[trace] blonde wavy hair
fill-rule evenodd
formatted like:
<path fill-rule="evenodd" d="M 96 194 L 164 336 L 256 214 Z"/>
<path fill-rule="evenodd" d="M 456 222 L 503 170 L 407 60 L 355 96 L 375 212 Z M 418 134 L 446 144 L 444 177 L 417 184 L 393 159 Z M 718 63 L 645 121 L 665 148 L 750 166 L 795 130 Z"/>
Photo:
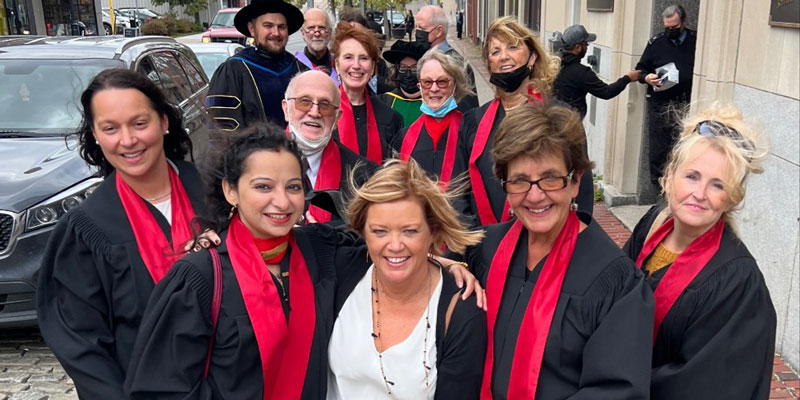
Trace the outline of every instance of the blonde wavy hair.
<path fill-rule="evenodd" d="M 351 228 L 363 237 L 368 211 L 372 205 L 406 199 L 416 200 L 422 205 L 427 224 L 433 235 L 431 251 L 434 255 L 441 255 L 443 243 L 451 251 L 462 254 L 468 246 L 478 244 L 485 234 L 480 231 L 470 231 L 460 221 L 457 213 L 449 202 L 450 195 L 445 193 L 436 181 L 432 180 L 413 158 L 406 162 L 394 159 L 388 161 L 365 183 L 359 188 L 354 187 L 352 176 L 350 180 L 353 196 L 347 208 L 347 215 Z"/>
<path fill-rule="evenodd" d="M 546 97 L 550 95 L 553 83 L 558 73 L 560 62 L 558 58 L 549 54 L 541 44 L 534 33 L 515 19 L 507 16 L 495 19 L 490 25 L 487 31 L 485 40 L 482 49 L 482 59 L 488 64 L 490 41 L 495 39 L 508 44 L 519 44 L 524 43 L 531 53 L 535 53 L 537 57 L 529 77 L 533 83 L 534 88 L 541 94 Z"/>

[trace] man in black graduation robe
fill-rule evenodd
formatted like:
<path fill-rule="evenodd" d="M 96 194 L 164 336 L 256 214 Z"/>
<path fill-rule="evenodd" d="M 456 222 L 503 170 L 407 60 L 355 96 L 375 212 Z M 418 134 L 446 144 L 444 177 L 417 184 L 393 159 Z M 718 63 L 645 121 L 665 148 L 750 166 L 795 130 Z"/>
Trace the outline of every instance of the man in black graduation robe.
<path fill-rule="evenodd" d="M 234 23 L 238 31 L 249 37 L 253 37 L 255 46 L 246 48 L 224 62 L 217 70 L 211 80 L 206 101 L 207 110 L 214 120 L 218 129 L 225 131 L 234 131 L 252 124 L 267 121 L 283 126 L 283 115 L 280 104 L 281 98 L 275 95 L 284 93 L 290 79 L 298 72 L 309 69 L 285 50 L 289 35 L 297 31 L 303 23 L 303 14 L 294 6 L 283 1 L 265 0 L 255 0 L 235 14 Z"/>

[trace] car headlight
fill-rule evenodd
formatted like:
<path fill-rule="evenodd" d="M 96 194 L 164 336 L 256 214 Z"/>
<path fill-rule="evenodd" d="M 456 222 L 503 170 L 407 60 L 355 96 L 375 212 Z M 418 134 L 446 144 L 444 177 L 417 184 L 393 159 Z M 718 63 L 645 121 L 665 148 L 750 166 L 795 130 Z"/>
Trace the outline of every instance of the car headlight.
<path fill-rule="evenodd" d="M 54 196 L 31 208 L 27 212 L 25 231 L 30 231 L 53 225 L 67 212 L 79 204 L 89 196 L 102 183 L 103 178 L 95 177 L 84 181 Z"/>
<path fill-rule="evenodd" d="M 210 43 L 210 37 L 204 36 L 202 38 L 202 43 Z"/>

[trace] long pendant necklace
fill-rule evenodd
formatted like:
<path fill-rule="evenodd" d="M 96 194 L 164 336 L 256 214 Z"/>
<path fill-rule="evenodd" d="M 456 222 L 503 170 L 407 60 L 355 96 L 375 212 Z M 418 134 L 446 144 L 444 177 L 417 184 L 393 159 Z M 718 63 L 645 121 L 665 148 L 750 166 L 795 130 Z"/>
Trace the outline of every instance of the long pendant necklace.
<path fill-rule="evenodd" d="M 378 286 L 378 282 L 376 270 L 377 267 L 373 265 L 373 277 L 371 290 L 373 299 L 376 316 L 376 332 L 372 332 L 372 337 L 376 342 L 378 353 L 380 371 L 389 397 L 395 399 L 392 388 L 395 383 L 387 379 L 382 358 L 384 349 L 381 334 L 381 317 Z M 425 377 L 426 392 L 430 390 L 429 376 L 432 368 L 427 362 L 427 344 L 430 328 L 431 328 L 429 315 L 430 307 L 430 300 L 433 292 L 431 281 L 430 271 L 428 271 L 428 275 L 429 297 L 428 295 L 425 316 L 425 329 L 423 345 L 423 355 L 422 364 Z"/>

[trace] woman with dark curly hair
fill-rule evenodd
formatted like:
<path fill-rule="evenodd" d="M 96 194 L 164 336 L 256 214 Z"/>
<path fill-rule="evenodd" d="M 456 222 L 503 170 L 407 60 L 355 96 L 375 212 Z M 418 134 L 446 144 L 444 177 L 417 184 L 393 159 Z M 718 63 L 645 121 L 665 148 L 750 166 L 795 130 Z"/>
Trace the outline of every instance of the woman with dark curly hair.
<path fill-rule="evenodd" d="M 177 108 L 169 103 L 155 84 L 144 76 L 129 70 L 111 69 L 96 75 L 82 95 L 83 122 L 79 131 L 80 153 L 89 165 L 100 169 L 106 179 L 86 200 L 66 213 L 54 228 L 42 262 L 37 291 L 37 312 L 42 335 L 76 385 L 77 393 L 83 398 L 120 398 L 132 348 L 146 303 L 155 285 L 184 252 L 185 244 L 192 240 L 191 219 L 204 210 L 201 178 L 194 166 L 183 159 L 191 152 L 191 144 Z"/>

